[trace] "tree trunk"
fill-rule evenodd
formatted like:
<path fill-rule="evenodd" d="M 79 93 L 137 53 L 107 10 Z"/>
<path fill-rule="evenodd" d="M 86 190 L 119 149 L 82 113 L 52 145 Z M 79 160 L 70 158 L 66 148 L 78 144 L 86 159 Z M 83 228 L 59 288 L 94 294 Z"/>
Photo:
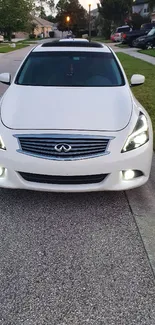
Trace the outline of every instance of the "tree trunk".
<path fill-rule="evenodd" d="M 11 43 L 12 37 L 12 32 L 9 28 L 7 31 L 7 35 L 8 41 L 10 41 Z"/>

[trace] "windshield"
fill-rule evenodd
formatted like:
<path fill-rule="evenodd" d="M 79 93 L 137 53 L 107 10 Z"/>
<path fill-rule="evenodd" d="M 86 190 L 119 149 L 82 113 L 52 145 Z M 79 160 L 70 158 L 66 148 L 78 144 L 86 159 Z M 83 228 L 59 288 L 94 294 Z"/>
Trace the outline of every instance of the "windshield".
<path fill-rule="evenodd" d="M 112 53 L 84 52 L 64 52 L 60 51 L 58 52 L 52 51 L 54 52 L 32 52 L 28 57 L 22 66 L 16 78 L 15 83 L 20 85 L 35 86 L 63 86 L 78 87 L 76 86 L 85 87 L 105 87 L 120 86 L 125 84 L 124 79 L 120 68 L 115 58 Z"/>
<path fill-rule="evenodd" d="M 155 28 L 154 28 L 146 35 L 149 36 L 153 36 L 155 33 Z"/>

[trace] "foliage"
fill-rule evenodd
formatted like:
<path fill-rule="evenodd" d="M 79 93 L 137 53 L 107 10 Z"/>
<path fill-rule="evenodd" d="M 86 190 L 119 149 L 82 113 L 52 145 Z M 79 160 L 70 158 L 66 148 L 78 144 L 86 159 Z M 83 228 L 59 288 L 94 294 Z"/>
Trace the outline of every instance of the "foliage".
<path fill-rule="evenodd" d="M 56 22 L 56 18 L 52 15 L 49 15 L 45 18 L 50 22 L 55 23 Z"/>
<path fill-rule="evenodd" d="M 116 23 L 117 25 L 121 24 L 120 25 L 124 23 L 125 18 L 130 14 L 131 14 L 132 6 L 132 0 L 100 0 L 99 8 L 99 12 L 103 17 L 105 19 L 108 21 L 110 21 Z"/>
<path fill-rule="evenodd" d="M 39 16 L 40 17 L 43 19 L 47 19 L 46 13 L 45 6 L 50 9 L 51 13 L 54 11 L 55 3 L 54 5 L 54 0 L 37 0 L 37 5 L 36 3 L 35 10 L 36 12 Z"/>
<path fill-rule="evenodd" d="M 11 40 L 11 36 L 14 31 L 23 31 L 27 30 L 28 27 L 30 22 L 30 13 L 33 7 L 33 1 L 31 0 L 0 0 L 0 30 L 4 31 L 7 35 L 8 39 Z"/>
<path fill-rule="evenodd" d="M 142 24 L 150 22 L 150 18 L 149 16 L 143 17 L 139 14 L 137 13 L 133 13 L 130 18 L 131 19 L 127 21 L 128 25 L 133 27 L 133 29 L 138 29 L 140 28 Z"/>
<path fill-rule="evenodd" d="M 149 0 L 148 3 L 149 1 L 149 7 L 151 11 L 155 6 L 155 0 Z"/>
<path fill-rule="evenodd" d="M 29 35 L 30 40 L 31 39 L 35 39 L 36 37 L 34 33 L 30 34 Z"/>
<path fill-rule="evenodd" d="M 49 33 L 49 37 L 52 38 L 54 38 L 54 31 L 50 31 Z"/>
<path fill-rule="evenodd" d="M 58 29 L 62 31 L 67 30 L 65 29 L 69 28 L 75 33 L 80 29 L 84 29 L 87 27 L 88 23 L 88 16 L 87 12 L 78 0 L 59 0 L 59 1 L 56 7 L 58 14 L 57 12 L 56 20 L 58 23 Z M 70 17 L 70 21 L 68 24 L 66 21 L 66 17 L 68 16 Z"/>

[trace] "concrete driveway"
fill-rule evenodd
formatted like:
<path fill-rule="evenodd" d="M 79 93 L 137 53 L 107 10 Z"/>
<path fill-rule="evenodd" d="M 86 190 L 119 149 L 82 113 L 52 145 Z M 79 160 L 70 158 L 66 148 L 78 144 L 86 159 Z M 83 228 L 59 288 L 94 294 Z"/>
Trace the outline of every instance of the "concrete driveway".
<path fill-rule="evenodd" d="M 155 206 L 154 202 L 155 192 L 155 172 L 154 163 L 150 182 L 141 188 L 126 192 L 112 192 L 88 194 L 59 194 L 0 189 L 1 202 L 0 209 L 0 325 L 6 325 L 107 325 L 155 325 L 155 287 L 153 270 L 155 258 L 154 252 Z M 0 57 L 0 72 L 8 71 L 14 74 L 22 58 L 30 49 L 26 48 Z M 0 85 L 0 93 L 4 92 L 5 86 Z"/>

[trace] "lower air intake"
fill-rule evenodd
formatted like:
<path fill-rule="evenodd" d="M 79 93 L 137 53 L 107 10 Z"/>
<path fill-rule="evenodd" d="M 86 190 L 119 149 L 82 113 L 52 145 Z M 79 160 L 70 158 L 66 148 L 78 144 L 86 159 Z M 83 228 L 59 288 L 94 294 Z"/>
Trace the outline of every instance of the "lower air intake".
<path fill-rule="evenodd" d="M 29 182 L 40 183 L 49 184 L 68 185 L 90 184 L 99 183 L 103 181 L 107 176 L 108 174 L 87 175 L 77 176 L 56 176 L 39 174 L 27 173 L 23 172 L 19 172 L 20 176 L 25 180 Z"/>

